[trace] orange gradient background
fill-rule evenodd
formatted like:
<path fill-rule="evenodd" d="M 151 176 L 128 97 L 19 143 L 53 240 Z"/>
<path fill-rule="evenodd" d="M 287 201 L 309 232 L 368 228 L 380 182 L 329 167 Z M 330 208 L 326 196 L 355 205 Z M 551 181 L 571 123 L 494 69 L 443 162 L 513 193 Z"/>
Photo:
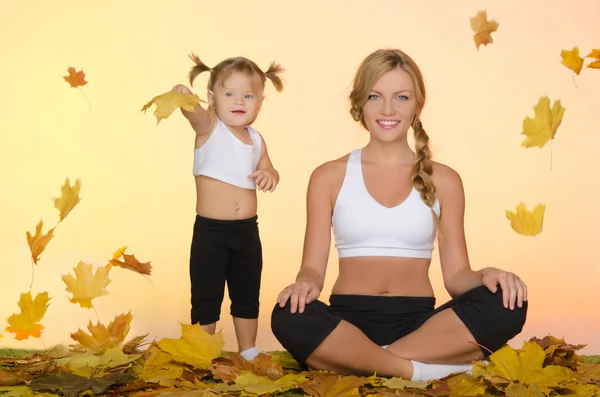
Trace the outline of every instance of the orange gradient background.
<path fill-rule="evenodd" d="M 519 347 L 523 340 L 550 334 L 587 347 L 581 353 L 600 354 L 600 293 L 598 156 L 600 152 L 600 70 L 585 69 L 578 77 L 561 65 L 560 50 L 578 46 L 583 56 L 600 46 L 600 2 L 589 0 L 573 2 L 554 0 L 518 2 L 481 1 L 309 0 L 298 2 L 263 0 L 257 2 L 176 0 L 166 2 L 57 0 L 52 2 L 4 0 L 0 3 L 1 25 L 0 165 L 2 172 L 0 230 L 0 346 L 32 348 L 72 342 L 69 334 L 97 319 L 96 312 L 71 304 L 60 275 L 70 273 L 80 260 L 102 266 L 121 245 L 154 267 L 149 280 L 120 268 L 111 269 L 110 294 L 93 300 L 100 320 L 107 325 L 116 315 L 131 311 L 134 317 L 129 337 L 149 333 L 149 338 L 180 337 L 180 322 L 190 322 L 188 263 L 195 204 L 195 188 L 192 174 L 193 132 L 178 111 L 157 126 L 153 108 L 145 114 L 139 111 L 148 100 L 185 81 L 191 62 L 186 55 L 193 50 L 210 66 L 230 56 L 246 55 L 265 69 L 273 59 L 285 66 L 285 90 L 279 94 L 268 84 L 263 109 L 255 125 L 267 141 L 272 159 L 283 178 L 275 194 L 259 194 L 259 220 L 264 249 L 264 267 L 258 348 L 281 349 L 270 329 L 270 312 L 278 292 L 294 278 L 300 264 L 305 221 L 305 195 L 309 175 L 316 166 L 366 144 L 369 134 L 350 118 L 347 97 L 355 69 L 367 54 L 381 47 L 398 47 L 412 56 L 423 69 L 429 96 L 422 118 L 436 159 L 460 172 L 466 189 L 466 231 L 472 267 L 498 266 L 519 274 L 528 283 L 530 302 L 528 323 L 511 344 Z M 47 290 L 53 299 L 44 318 L 42 339 L 17 340 L 4 330 L 8 316 L 18 311 L 19 293 L 28 291 L 33 270 L 24 231 L 33 231 L 40 218 L 45 222 L 44 232 L 59 219 L 52 202 L 66 178 L 82 180 L 81 202 L 59 227 L 36 267 L 32 294 Z M 522 121 L 545 94 L 553 101 L 560 99 L 566 111 L 555 141 L 541 149 L 520 147 Z M 547 204 L 543 234 L 533 237 L 518 235 L 510 227 L 504 210 L 513 209 L 522 201 L 530 208 L 540 202 Z M 492 45 L 476 50 L 468 19 L 483 9 L 500 24 Z M 236 349 L 228 299 L 224 300 L 220 325 L 228 350 Z M 88 84 L 80 90 L 71 88 L 63 79 L 70 65 L 85 72 Z M 321 298 L 326 302 L 337 273 L 337 253 L 332 248 L 326 282 Z M 431 272 L 439 304 L 447 300 L 435 251 Z M 201 75 L 193 90 L 206 99 L 206 75 Z"/>

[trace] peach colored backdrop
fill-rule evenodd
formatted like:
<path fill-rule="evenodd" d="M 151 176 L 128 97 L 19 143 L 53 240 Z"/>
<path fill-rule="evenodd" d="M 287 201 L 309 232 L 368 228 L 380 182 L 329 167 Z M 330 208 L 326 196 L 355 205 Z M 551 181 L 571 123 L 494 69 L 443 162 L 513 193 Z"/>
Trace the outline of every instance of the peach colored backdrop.
<path fill-rule="evenodd" d="M 0 167 L 2 174 L 0 217 L 0 346 L 42 348 L 39 338 L 18 342 L 4 329 L 8 315 L 18 311 L 19 294 L 29 289 L 31 266 L 24 231 L 33 230 L 40 218 L 52 225 L 58 217 L 52 202 L 66 177 L 82 179 L 82 202 L 57 229 L 36 270 L 32 293 L 48 290 L 53 300 L 42 323 L 44 344 L 70 343 L 69 333 L 97 318 L 94 312 L 69 303 L 60 275 L 71 271 L 80 259 L 103 266 L 117 248 L 125 245 L 142 260 L 150 260 L 154 267 L 150 283 L 139 275 L 115 268 L 111 273 L 110 295 L 94 300 L 100 319 L 106 324 L 116 315 L 131 310 L 134 316 L 130 336 L 149 333 L 151 337 L 180 336 L 179 322 L 189 322 L 188 256 L 194 213 L 195 193 L 192 173 L 192 131 L 178 112 L 157 126 L 152 110 L 145 115 L 138 110 L 150 99 L 185 81 L 191 63 L 186 54 L 194 50 L 210 65 L 235 54 L 250 57 L 265 69 L 273 59 L 285 65 L 285 91 L 279 94 L 269 85 L 265 105 L 255 125 L 265 137 L 283 180 L 275 194 L 260 194 L 259 217 L 265 256 L 259 348 L 280 349 L 269 328 L 270 310 L 281 287 L 292 281 L 300 263 L 305 217 L 304 199 L 309 175 L 317 165 L 367 143 L 367 134 L 349 117 L 347 95 L 355 69 L 367 54 L 380 47 L 399 47 L 415 58 L 425 74 L 429 97 L 423 116 L 436 159 L 457 169 L 463 177 L 467 199 L 466 230 L 473 267 L 500 266 L 520 274 L 529 284 L 531 309 L 525 331 L 511 342 L 519 346 L 524 339 L 549 334 L 589 346 L 582 352 L 600 354 L 598 281 L 600 276 L 598 183 L 600 70 L 584 70 L 578 77 L 561 65 L 560 51 L 578 45 L 583 55 L 600 46 L 600 2 L 584 0 L 569 4 L 560 0 L 516 2 L 485 1 L 309 0 L 294 2 L 263 0 L 255 2 L 180 0 L 161 2 L 108 0 L 104 2 L 3 0 L 0 6 L 1 24 Z M 551 147 L 522 149 L 521 123 L 544 94 L 567 108 L 553 146 L 553 169 L 549 170 Z M 536 237 L 518 236 L 510 227 L 503 211 L 514 208 L 522 199 L 530 208 L 539 202 L 547 204 L 544 233 Z M 500 25 L 492 45 L 475 50 L 468 19 L 484 8 Z M 63 79 L 69 66 L 84 70 L 89 84 L 82 89 L 91 104 L 91 111 L 80 89 L 71 89 Z M 228 350 L 236 348 L 226 299 L 221 325 Z M 439 303 L 446 301 L 436 256 L 431 272 Z M 323 299 L 327 297 L 336 275 L 336 252 L 332 250 Z M 206 76 L 200 77 L 194 90 L 205 99 Z"/>

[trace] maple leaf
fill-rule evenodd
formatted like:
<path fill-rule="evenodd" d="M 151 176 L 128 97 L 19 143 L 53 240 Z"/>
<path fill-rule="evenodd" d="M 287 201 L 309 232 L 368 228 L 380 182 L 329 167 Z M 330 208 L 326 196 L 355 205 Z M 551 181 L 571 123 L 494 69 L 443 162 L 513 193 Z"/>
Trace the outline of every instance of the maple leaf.
<path fill-rule="evenodd" d="M 222 391 L 245 391 L 248 393 L 261 395 L 266 394 L 270 395 L 275 392 L 280 391 L 285 388 L 282 384 L 273 381 L 265 377 L 256 375 L 248 371 L 245 371 L 235 378 L 234 384 L 230 385 L 224 383 L 216 386 L 213 390 Z"/>
<path fill-rule="evenodd" d="M 87 84 L 87 82 L 85 79 L 85 74 L 81 69 L 78 73 L 74 67 L 69 67 L 67 70 L 69 74 L 68 76 L 63 76 L 64 80 L 69 83 L 72 88 L 83 86 Z"/>
<path fill-rule="evenodd" d="M 49 305 L 50 298 L 48 292 L 38 293 L 33 300 L 31 292 L 21 294 L 18 304 L 21 310 L 20 314 L 13 314 L 8 319 L 8 325 L 5 330 L 16 334 L 15 339 L 20 340 L 26 339 L 30 337 L 41 337 L 41 330 L 45 328 L 39 322 L 44 316 Z"/>
<path fill-rule="evenodd" d="M 486 45 L 493 43 L 493 39 L 491 33 L 495 32 L 499 25 L 495 20 L 488 21 L 487 16 L 487 11 L 483 10 L 478 12 L 475 17 L 470 18 L 470 26 L 473 31 L 475 31 L 474 40 L 476 46 L 478 50 L 481 44 Z"/>
<path fill-rule="evenodd" d="M 161 120 L 169 117 L 176 108 L 181 108 L 188 111 L 193 111 L 197 103 L 202 102 L 206 103 L 206 101 L 200 99 L 197 94 L 186 94 L 173 91 L 170 91 L 163 94 L 156 96 L 143 106 L 144 107 L 140 110 L 145 112 L 153 104 L 157 105 L 154 114 L 157 119 L 157 126 Z"/>
<path fill-rule="evenodd" d="M 66 180 L 64 184 L 61 188 L 61 194 L 60 198 L 54 198 L 54 205 L 60 212 L 59 218 L 59 222 L 62 222 L 65 218 L 71 211 L 81 200 L 79 196 L 80 191 L 81 187 L 81 182 L 78 178 L 72 188 L 68 177 Z"/>
<path fill-rule="evenodd" d="M 39 257 L 45 249 L 47 245 L 54 236 L 53 234 L 55 227 L 51 228 L 46 234 L 42 234 L 43 220 L 40 220 L 36 227 L 36 231 L 33 237 L 29 231 L 26 232 L 27 241 L 30 249 L 31 254 L 34 264 L 37 264 L 40 259 Z"/>
<path fill-rule="evenodd" d="M 76 397 L 80 395 L 80 392 L 87 391 L 93 392 L 93 395 L 101 395 L 110 387 L 116 384 L 122 384 L 136 379 L 131 375 L 117 372 L 100 377 L 88 378 L 69 373 L 63 373 L 46 376 L 35 379 L 29 384 L 30 388 L 37 392 L 48 392 L 55 393 L 59 392 L 66 397 Z"/>
<path fill-rule="evenodd" d="M 116 251 L 113 256 L 113 259 L 108 262 L 112 266 L 116 266 L 133 271 L 140 274 L 147 275 L 151 274 L 152 267 L 150 262 L 141 262 L 132 254 L 126 254 L 125 251 L 127 247 L 123 247 Z M 123 261 L 118 260 L 122 257 Z"/>
<path fill-rule="evenodd" d="M 579 50 L 577 46 L 574 46 L 570 51 L 564 50 L 561 51 L 562 63 L 565 67 L 574 71 L 578 75 L 580 74 L 583 64 L 584 60 L 579 56 Z"/>
<path fill-rule="evenodd" d="M 360 396 L 358 388 L 366 384 L 367 380 L 363 377 L 351 376 L 319 375 L 301 385 L 302 387 L 309 395 L 323 397 L 356 397 Z"/>
<path fill-rule="evenodd" d="M 600 49 L 592 49 L 592 51 L 585 57 L 595 59 L 595 61 L 591 62 L 585 67 L 588 68 L 600 69 Z"/>
<path fill-rule="evenodd" d="M 486 371 L 490 374 L 510 382 L 517 382 L 523 385 L 530 385 L 534 384 L 543 392 L 549 396 L 551 388 L 558 387 L 563 383 L 571 379 L 570 370 L 564 367 L 554 365 L 543 367 L 545 356 L 543 349 L 536 342 L 525 342 L 522 349 L 517 352 L 507 344 L 489 356 L 491 362 L 487 365 L 480 362 L 474 363 L 474 368 L 473 375 L 484 375 Z"/>
<path fill-rule="evenodd" d="M 522 142 L 521 146 L 527 148 L 535 146 L 543 147 L 549 140 L 554 139 L 556 132 L 562 121 L 565 110 L 561 105 L 560 99 L 554 102 L 551 110 L 549 97 L 545 96 L 540 98 L 537 104 L 534 108 L 535 118 L 526 117 L 523 122 L 523 131 L 520 133 L 528 137 Z"/>
<path fill-rule="evenodd" d="M 183 373 L 183 364 L 178 362 L 174 361 L 172 356 L 168 353 L 161 350 L 156 344 L 152 344 L 148 349 L 150 355 L 144 362 L 143 372 L 140 374 L 140 378 L 147 382 L 158 383 L 166 379 L 176 379 L 181 377 Z"/>
<path fill-rule="evenodd" d="M 542 232 L 545 209 L 545 204 L 540 204 L 536 205 L 532 212 L 528 210 L 525 204 L 522 201 L 516 208 L 516 213 L 505 209 L 506 217 L 510 222 L 511 228 L 518 234 L 529 236 L 534 236 Z"/>
<path fill-rule="evenodd" d="M 180 339 L 164 338 L 156 343 L 162 350 L 170 354 L 175 361 L 191 365 L 196 368 L 201 369 L 210 369 L 212 361 L 220 355 L 224 344 L 223 338 L 221 332 L 216 333 L 213 335 L 208 334 L 198 323 L 191 325 L 181 323 L 182 335 Z"/>
<path fill-rule="evenodd" d="M 80 261 L 75 269 L 75 278 L 70 274 L 66 275 L 62 275 L 62 279 L 67 286 L 66 291 L 71 292 L 74 296 L 69 300 L 74 304 L 78 303 L 82 308 L 92 308 L 91 300 L 109 293 L 104 289 L 111 281 L 109 277 L 109 268 L 105 266 L 98 267 L 95 274 L 93 274 L 92 265 L 84 262 Z"/>
<path fill-rule="evenodd" d="M 130 329 L 130 324 L 133 317 L 129 311 L 128 313 L 115 316 L 114 320 L 109 323 L 108 328 L 99 322 L 94 326 L 90 320 L 87 327 L 89 334 L 80 329 L 70 335 L 72 339 L 76 341 L 82 348 L 89 350 L 102 353 L 111 348 L 119 346 L 125 339 Z"/>

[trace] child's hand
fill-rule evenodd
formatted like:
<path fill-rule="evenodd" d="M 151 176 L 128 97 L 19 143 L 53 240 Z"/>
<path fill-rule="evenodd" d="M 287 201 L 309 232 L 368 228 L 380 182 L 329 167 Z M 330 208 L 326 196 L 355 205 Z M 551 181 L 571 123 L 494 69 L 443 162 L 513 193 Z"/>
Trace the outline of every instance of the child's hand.
<path fill-rule="evenodd" d="M 267 169 L 262 169 L 254 172 L 248 176 L 251 178 L 256 178 L 255 183 L 258 189 L 264 192 L 268 191 L 273 192 L 277 185 L 276 171 L 271 168 L 265 168 Z"/>
<path fill-rule="evenodd" d="M 186 86 L 182 84 L 177 84 L 179 85 L 174 86 L 172 90 L 172 91 L 187 94 L 192 94 L 192 91 Z"/>

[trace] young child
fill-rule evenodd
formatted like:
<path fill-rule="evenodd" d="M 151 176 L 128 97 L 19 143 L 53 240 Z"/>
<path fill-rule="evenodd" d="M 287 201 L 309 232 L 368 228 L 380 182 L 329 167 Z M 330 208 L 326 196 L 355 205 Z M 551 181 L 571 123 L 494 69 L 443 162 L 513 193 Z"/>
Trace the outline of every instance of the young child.
<path fill-rule="evenodd" d="M 198 104 L 193 112 L 181 110 L 195 132 L 194 163 L 193 171 L 195 178 L 197 195 L 196 212 L 190 256 L 191 304 L 191 322 L 200 324 L 208 332 L 214 335 L 224 295 L 225 282 L 227 282 L 235 331 L 240 353 L 250 361 L 260 352 L 255 346 L 257 333 L 262 265 L 262 247 L 257 224 L 257 190 L 273 192 L 279 182 L 279 174 L 272 164 L 263 137 L 251 127 L 261 108 L 266 79 L 270 79 L 279 93 L 284 87 L 278 75 L 284 70 L 273 62 L 265 73 L 252 61 L 242 57 L 228 58 L 212 68 L 205 65 L 195 53 L 189 56 L 195 63 L 189 74 L 190 85 L 203 72 L 210 72 L 208 83 L 208 110 Z M 177 92 L 191 93 L 190 88 L 180 84 L 172 89 Z"/>

